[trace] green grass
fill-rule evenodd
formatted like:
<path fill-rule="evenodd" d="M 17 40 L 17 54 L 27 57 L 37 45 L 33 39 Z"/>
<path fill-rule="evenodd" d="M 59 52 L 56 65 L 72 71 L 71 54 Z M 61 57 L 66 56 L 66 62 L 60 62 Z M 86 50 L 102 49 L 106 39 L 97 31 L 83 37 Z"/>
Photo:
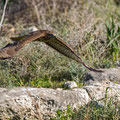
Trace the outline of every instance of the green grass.
<path fill-rule="evenodd" d="M 111 60 L 114 61 L 118 60 L 120 52 L 120 26 L 115 24 L 113 17 L 108 24 L 108 21 L 106 24 L 107 38 L 107 48 L 105 49 L 109 49 L 108 53 L 109 51 L 108 56 L 111 56 Z M 112 57 L 111 55 L 112 53 Z"/>
<path fill-rule="evenodd" d="M 70 120 L 74 119 L 74 113 L 70 106 L 68 104 L 67 109 L 67 110 L 63 112 L 61 110 L 57 110 L 56 115 L 57 113 L 56 117 L 51 119 L 52 120 Z"/>

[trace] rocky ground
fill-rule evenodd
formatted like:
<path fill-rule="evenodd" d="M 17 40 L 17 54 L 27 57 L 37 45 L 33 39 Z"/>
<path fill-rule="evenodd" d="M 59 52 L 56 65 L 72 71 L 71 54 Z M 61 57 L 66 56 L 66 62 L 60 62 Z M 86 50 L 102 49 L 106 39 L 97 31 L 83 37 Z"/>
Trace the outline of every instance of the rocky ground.
<path fill-rule="evenodd" d="M 97 101 L 98 104 L 102 106 L 104 104 L 101 100 L 104 98 L 106 93 L 107 93 L 107 97 L 108 99 L 112 97 L 115 98 L 116 101 L 120 101 L 120 85 L 113 82 L 112 83 L 113 80 L 119 83 L 120 79 L 120 68 L 114 68 L 112 69 L 106 69 L 104 73 L 99 73 L 89 72 L 86 76 L 86 80 L 84 84 L 85 84 L 83 88 L 77 88 L 74 82 L 68 82 L 64 85 L 68 85 L 68 87 L 73 89 L 67 89 L 65 90 L 61 88 L 54 89 L 46 88 L 38 88 L 22 87 L 18 87 L 9 89 L 5 88 L 0 88 L 0 95 L 1 93 L 0 102 L 0 117 L 2 120 L 6 120 L 10 119 L 14 120 L 19 119 L 34 119 L 49 120 L 50 118 L 55 116 L 58 109 L 64 110 L 68 107 L 66 106 L 69 105 L 74 109 L 78 109 L 78 108 L 83 105 L 87 105 L 90 101 Z M 72 87 L 69 86 L 71 85 Z"/>

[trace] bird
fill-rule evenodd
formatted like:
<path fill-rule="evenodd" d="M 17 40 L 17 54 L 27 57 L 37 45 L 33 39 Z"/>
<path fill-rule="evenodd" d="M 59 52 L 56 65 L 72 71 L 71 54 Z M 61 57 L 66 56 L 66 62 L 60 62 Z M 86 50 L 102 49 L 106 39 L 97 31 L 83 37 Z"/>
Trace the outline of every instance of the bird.
<path fill-rule="evenodd" d="M 86 65 L 82 60 L 77 54 L 72 47 L 63 40 L 55 35 L 54 33 L 48 30 L 36 30 L 38 31 L 30 32 L 29 34 L 17 37 L 13 37 L 10 39 L 14 42 L 13 43 L 9 43 L 4 47 L 0 49 L 0 59 L 2 60 L 9 59 L 15 56 L 19 50 L 25 46 L 27 44 L 34 41 L 44 42 L 46 44 L 50 47 L 52 48 L 61 54 L 80 63 L 85 67 L 91 71 L 98 72 L 103 72 L 103 70 L 95 69 Z"/>

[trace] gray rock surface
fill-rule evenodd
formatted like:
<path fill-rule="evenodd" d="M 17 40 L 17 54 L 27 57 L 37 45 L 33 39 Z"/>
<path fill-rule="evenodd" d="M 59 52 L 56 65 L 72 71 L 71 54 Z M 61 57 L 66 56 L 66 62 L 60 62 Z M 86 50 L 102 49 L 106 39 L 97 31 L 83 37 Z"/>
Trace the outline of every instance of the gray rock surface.
<path fill-rule="evenodd" d="M 98 82 L 102 83 L 100 82 L 105 83 L 105 81 L 110 81 L 120 83 L 120 67 L 116 68 L 112 68 L 103 70 L 106 71 L 102 73 L 98 73 L 89 71 L 86 76 L 85 84 L 88 84 L 86 85 L 91 84 L 97 82 L 98 84 Z"/>
<path fill-rule="evenodd" d="M 1 120 L 16 119 L 30 119 L 39 120 L 37 119 L 44 120 L 49 120 L 50 118 L 55 116 L 58 109 L 64 110 L 68 107 L 66 106 L 69 105 L 74 109 L 78 109 L 80 107 L 78 106 L 84 105 L 88 103 L 92 100 L 99 100 L 104 98 L 105 97 L 106 89 L 107 91 L 107 95 L 108 98 L 113 97 L 117 98 L 118 101 L 120 101 L 120 85 L 117 86 L 119 87 L 110 87 L 108 90 L 107 89 L 109 85 L 103 85 L 103 87 L 101 83 L 101 85 L 93 85 L 85 86 L 82 88 L 76 88 L 72 90 L 65 90 L 58 88 L 60 89 L 53 90 L 55 89 L 41 88 L 26 88 L 24 87 L 20 88 L 16 88 L 8 89 L 0 88 L 0 95 L 1 93 L 0 102 L 0 118 Z"/>
<path fill-rule="evenodd" d="M 73 107 L 73 108 L 77 108 L 82 105 L 87 104 L 90 100 L 86 90 L 78 88 L 76 89 L 71 90 L 67 90 L 57 89 L 57 90 L 45 88 L 24 88 L 24 87 L 22 88 L 5 89 L 1 88 L 0 91 L 1 96 L 0 99 L 0 119 L 4 120 L 7 119 L 11 118 L 12 119 L 18 117 L 16 118 L 29 119 L 39 119 L 41 116 L 41 119 L 45 120 L 49 120 L 51 116 L 52 117 L 55 116 L 56 112 L 59 109 L 64 110 L 68 107 L 66 106 L 69 105 Z"/>
<path fill-rule="evenodd" d="M 88 86 L 85 86 L 82 88 L 86 89 L 87 93 L 88 93 L 90 98 L 94 100 L 99 100 L 105 97 L 105 94 L 107 94 L 107 98 L 116 97 L 119 102 L 120 100 L 120 85 L 117 86 L 119 87 L 111 87 L 108 85 L 101 85 L 103 84 L 97 86 L 96 84 L 96 86 L 92 85 Z"/>

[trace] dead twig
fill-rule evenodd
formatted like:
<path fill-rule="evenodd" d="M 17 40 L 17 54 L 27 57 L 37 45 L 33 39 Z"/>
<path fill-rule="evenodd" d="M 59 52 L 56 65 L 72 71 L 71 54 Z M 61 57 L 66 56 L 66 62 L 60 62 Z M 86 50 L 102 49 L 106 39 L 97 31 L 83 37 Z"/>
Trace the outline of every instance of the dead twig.
<path fill-rule="evenodd" d="M 36 109 L 37 113 L 37 116 L 35 113 L 35 115 L 38 119 L 39 120 L 43 120 L 40 112 L 39 111 L 39 105 L 38 104 L 31 94 L 26 87 L 26 91 L 29 97 L 31 98 L 32 102 L 32 103 Z"/>
<path fill-rule="evenodd" d="M 32 4 L 34 8 L 34 12 L 35 12 L 37 19 L 39 25 L 40 23 L 40 17 L 38 8 L 35 2 L 35 0 L 32 0 Z"/>
<path fill-rule="evenodd" d="M 1 30 L 3 22 L 5 15 L 6 8 L 7 6 L 8 0 L 6 0 L 3 11 L 2 17 L 0 23 L 0 30 Z"/>

